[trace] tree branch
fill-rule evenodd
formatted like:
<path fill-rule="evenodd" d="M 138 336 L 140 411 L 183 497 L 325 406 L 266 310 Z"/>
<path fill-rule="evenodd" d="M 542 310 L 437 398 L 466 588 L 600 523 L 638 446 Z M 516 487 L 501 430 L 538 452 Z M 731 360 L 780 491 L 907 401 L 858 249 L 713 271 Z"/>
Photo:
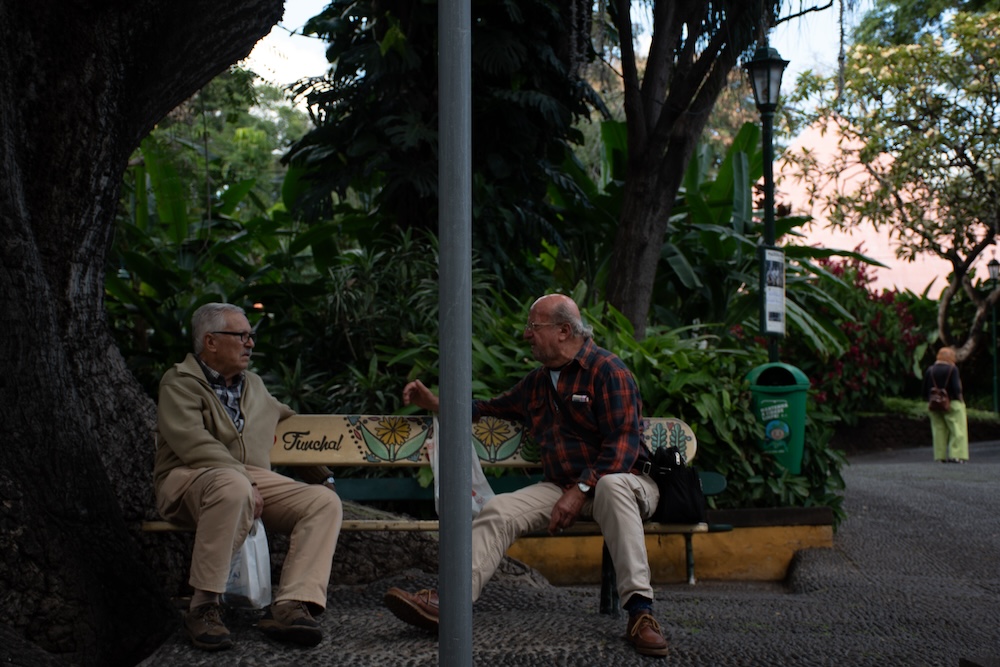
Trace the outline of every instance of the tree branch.
<path fill-rule="evenodd" d="M 775 21 L 775 25 L 777 25 L 799 18 L 808 14 L 827 10 L 833 7 L 835 1 L 831 0 L 826 4 L 821 6 L 817 6 L 805 9 L 795 14 L 790 15 L 786 17 L 780 18 Z"/>

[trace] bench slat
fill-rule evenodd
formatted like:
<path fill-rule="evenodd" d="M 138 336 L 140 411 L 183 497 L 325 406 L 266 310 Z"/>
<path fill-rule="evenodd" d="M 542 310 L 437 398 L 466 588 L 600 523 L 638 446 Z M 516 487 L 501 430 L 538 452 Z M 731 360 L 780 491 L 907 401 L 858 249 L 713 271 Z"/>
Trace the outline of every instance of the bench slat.
<path fill-rule="evenodd" d="M 439 522 L 435 520 L 393 520 L 365 519 L 363 520 L 344 520 L 341 530 L 351 532 L 392 531 L 439 531 Z M 648 522 L 643 525 L 645 534 L 689 534 L 715 532 L 719 530 L 707 523 L 689 524 L 669 524 L 653 522 Z M 556 536 L 592 536 L 601 534 L 598 525 L 591 521 L 581 521 L 566 529 Z M 145 532 L 191 532 L 193 529 L 166 521 L 158 520 L 156 521 L 144 521 L 141 528 Z M 531 537 L 550 536 L 547 532 L 542 531 L 526 535 Z"/>
<path fill-rule="evenodd" d="M 352 532 L 391 531 L 413 532 L 422 531 L 439 531 L 439 522 L 435 520 L 418 521 L 414 520 L 343 520 L 342 531 Z"/>
<path fill-rule="evenodd" d="M 342 531 L 439 531 L 439 522 L 435 520 L 416 521 L 412 520 L 345 520 L 342 527 Z M 707 533 L 711 531 L 709 523 L 687 524 L 671 524 L 648 522 L 643 525 L 645 534 L 684 534 Z M 599 526 L 591 521 L 581 521 L 565 529 L 557 535 L 552 536 L 545 531 L 530 533 L 525 537 L 553 537 L 596 536 L 601 534 Z"/>

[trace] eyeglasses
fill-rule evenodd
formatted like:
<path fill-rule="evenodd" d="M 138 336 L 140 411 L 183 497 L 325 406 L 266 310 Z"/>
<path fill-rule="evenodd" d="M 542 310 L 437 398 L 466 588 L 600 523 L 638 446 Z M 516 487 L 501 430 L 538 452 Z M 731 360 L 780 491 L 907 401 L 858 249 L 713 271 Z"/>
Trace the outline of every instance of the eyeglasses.
<path fill-rule="evenodd" d="M 539 323 L 528 321 L 525 327 L 525 331 L 530 330 L 534 332 L 535 331 L 542 327 L 549 326 L 562 326 L 563 323 L 555 323 L 551 322 L 547 323 Z"/>
<path fill-rule="evenodd" d="M 214 335 L 221 334 L 239 337 L 241 343 L 246 344 L 250 340 L 256 340 L 257 333 L 255 331 L 245 332 L 223 331 L 214 331 L 212 332 L 208 332 Z"/>

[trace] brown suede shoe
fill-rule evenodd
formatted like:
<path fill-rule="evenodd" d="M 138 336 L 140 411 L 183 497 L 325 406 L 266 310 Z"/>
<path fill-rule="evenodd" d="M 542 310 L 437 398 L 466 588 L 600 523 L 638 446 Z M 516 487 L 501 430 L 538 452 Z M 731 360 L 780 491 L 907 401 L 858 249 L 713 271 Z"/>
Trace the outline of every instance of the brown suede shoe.
<path fill-rule="evenodd" d="M 668 652 L 668 645 L 661 632 L 660 626 L 651 614 L 643 612 L 635 615 L 630 615 L 627 628 L 627 638 L 639 654 L 651 656 L 666 656 Z"/>
<path fill-rule="evenodd" d="M 384 596 L 384 603 L 392 613 L 404 622 L 432 632 L 437 633 L 439 626 L 439 601 L 437 591 L 424 589 L 412 594 L 395 587 L 386 592 Z"/>
<path fill-rule="evenodd" d="M 188 611 L 184 617 L 184 623 L 185 629 L 193 645 L 197 648 L 207 651 L 216 651 L 228 649 L 233 646 L 230 633 L 222 621 L 220 606 L 216 602 L 200 606 Z"/>
<path fill-rule="evenodd" d="M 308 610 L 306 603 L 298 601 L 290 601 L 273 604 L 258 623 L 258 628 L 266 635 L 277 640 L 309 647 L 317 646 L 322 640 L 322 632 L 319 624 Z"/>

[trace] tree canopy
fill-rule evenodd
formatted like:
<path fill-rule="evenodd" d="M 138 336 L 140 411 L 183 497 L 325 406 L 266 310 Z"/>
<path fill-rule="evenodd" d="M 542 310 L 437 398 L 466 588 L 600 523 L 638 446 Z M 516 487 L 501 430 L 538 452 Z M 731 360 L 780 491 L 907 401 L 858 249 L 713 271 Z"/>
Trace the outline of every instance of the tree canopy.
<path fill-rule="evenodd" d="M 820 164 L 808 150 L 792 158 L 833 225 L 846 226 L 868 220 L 876 229 L 889 228 L 899 257 L 910 260 L 923 253 L 938 255 L 952 264 L 950 283 L 941 296 L 938 320 L 941 341 L 961 347 L 960 359 L 971 353 L 998 292 L 983 297 L 975 287 L 975 267 L 981 254 L 995 243 L 1000 209 L 1000 65 L 996 52 L 1000 35 L 1000 14 L 957 14 L 946 22 L 944 35 L 924 34 L 917 43 L 888 47 L 860 44 L 849 50 L 843 91 L 838 94 L 837 80 L 813 76 L 805 81 L 799 94 L 817 107 L 801 119 L 827 126 L 837 139 L 839 152 L 829 164 Z M 961 293 L 976 305 L 972 321 L 951 322 L 947 315 L 950 303 Z"/>
<path fill-rule="evenodd" d="M 916 43 L 922 35 L 939 34 L 948 17 L 956 12 L 971 13 L 997 11 L 1000 7 L 1000 2 L 992 0 L 876 0 L 873 6 L 862 18 L 852 34 L 855 43 L 877 46 L 896 46 Z"/>

